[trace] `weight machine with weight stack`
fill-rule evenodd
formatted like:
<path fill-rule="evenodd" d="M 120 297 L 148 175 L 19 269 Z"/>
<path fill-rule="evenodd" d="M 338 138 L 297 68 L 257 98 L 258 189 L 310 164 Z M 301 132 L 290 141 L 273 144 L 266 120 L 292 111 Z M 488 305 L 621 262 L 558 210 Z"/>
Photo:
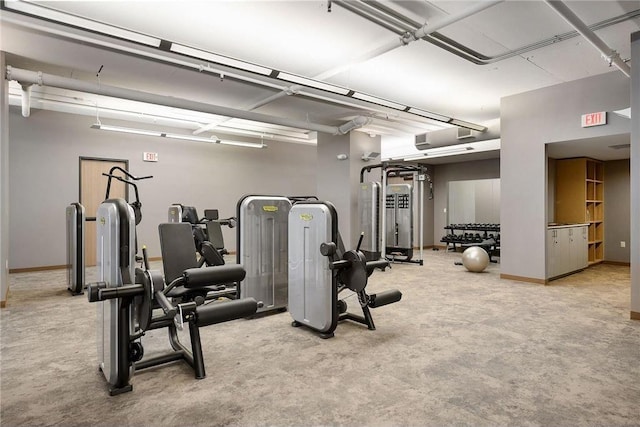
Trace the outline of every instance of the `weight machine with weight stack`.
<path fill-rule="evenodd" d="M 424 181 L 429 182 L 429 199 L 433 199 L 432 181 L 425 166 L 384 162 L 376 165 L 367 166 L 361 169 L 360 178 L 359 210 L 361 230 L 366 232 L 372 236 L 363 242 L 362 249 L 368 259 L 389 259 L 393 261 L 417 263 L 423 266 Z M 419 199 L 418 212 L 419 223 L 418 227 L 420 256 L 418 260 L 413 260 L 413 186 L 408 184 L 388 184 L 388 179 L 394 177 L 401 177 L 418 183 L 418 195 Z M 376 181 L 364 182 L 364 173 L 377 168 L 381 169 L 382 185 Z M 383 199 L 385 206 L 380 206 Z M 385 231 L 381 231 L 383 226 Z"/>

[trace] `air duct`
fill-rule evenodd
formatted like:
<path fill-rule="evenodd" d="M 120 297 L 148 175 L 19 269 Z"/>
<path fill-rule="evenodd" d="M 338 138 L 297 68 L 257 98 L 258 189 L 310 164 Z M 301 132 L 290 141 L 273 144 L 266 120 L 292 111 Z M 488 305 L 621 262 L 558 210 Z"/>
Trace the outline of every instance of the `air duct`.
<path fill-rule="evenodd" d="M 483 132 L 470 131 L 466 129 L 457 128 L 451 128 L 420 134 L 415 136 L 415 145 L 417 149 L 424 150 L 441 147 L 452 146 L 460 144 L 466 144 L 476 142 L 496 139 L 500 138 L 500 120 L 497 119 L 484 123 L 487 129 Z"/>

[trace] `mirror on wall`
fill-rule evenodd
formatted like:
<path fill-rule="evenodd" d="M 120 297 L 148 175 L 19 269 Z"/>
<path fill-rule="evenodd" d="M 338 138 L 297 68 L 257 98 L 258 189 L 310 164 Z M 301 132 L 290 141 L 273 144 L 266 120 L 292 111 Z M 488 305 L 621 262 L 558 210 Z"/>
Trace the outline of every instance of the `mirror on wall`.
<path fill-rule="evenodd" d="M 448 191 L 447 224 L 489 223 L 494 224 L 500 224 L 500 178 L 490 179 L 451 181 L 448 184 Z"/>

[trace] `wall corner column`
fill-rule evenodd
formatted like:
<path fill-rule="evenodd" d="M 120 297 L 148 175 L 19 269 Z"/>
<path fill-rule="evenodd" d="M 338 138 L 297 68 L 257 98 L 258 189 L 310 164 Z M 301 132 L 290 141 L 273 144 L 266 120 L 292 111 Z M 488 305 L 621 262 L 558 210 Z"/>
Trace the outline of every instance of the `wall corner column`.
<path fill-rule="evenodd" d="M 636 32 L 631 35 L 631 55 L 632 59 L 631 92 L 630 96 L 631 102 L 631 159 L 630 163 L 631 187 L 630 215 L 631 219 L 631 249 L 630 253 L 631 269 L 631 290 L 630 315 L 632 319 L 640 320 L 640 202 L 640 32 Z"/>
<path fill-rule="evenodd" d="M 0 82 L 0 305 L 3 309 L 6 305 L 9 287 L 9 273 L 8 269 L 9 249 L 9 143 L 9 111 L 8 94 L 9 90 L 8 86 L 9 82 L 5 79 L 6 61 L 5 52 L 0 51 L 0 69 L 2 73 L 2 78 Z"/>
<path fill-rule="evenodd" d="M 353 131 L 346 135 L 334 135 L 323 133 L 318 133 L 317 144 L 317 197 L 323 201 L 329 201 L 335 205 L 338 215 L 338 226 L 346 249 L 353 249 L 357 242 L 357 238 L 360 232 L 358 228 L 358 194 L 360 169 L 367 164 L 362 160 L 362 156 L 366 151 L 381 152 L 381 136 L 372 137 L 364 133 Z"/>

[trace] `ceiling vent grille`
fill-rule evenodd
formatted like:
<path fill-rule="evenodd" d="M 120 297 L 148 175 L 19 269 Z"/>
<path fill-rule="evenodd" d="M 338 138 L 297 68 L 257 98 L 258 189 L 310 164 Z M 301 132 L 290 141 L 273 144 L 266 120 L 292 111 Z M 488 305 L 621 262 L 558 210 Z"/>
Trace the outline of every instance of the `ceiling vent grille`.
<path fill-rule="evenodd" d="M 475 132 L 471 129 L 458 127 L 456 137 L 458 140 L 462 139 L 471 138 L 475 137 Z"/>
<path fill-rule="evenodd" d="M 425 150 L 442 147 L 463 144 L 468 144 L 483 141 L 491 140 L 500 138 L 500 119 L 496 119 L 483 123 L 487 128 L 483 133 L 466 128 L 458 127 L 453 127 L 429 132 L 415 135 L 415 147 L 419 150 Z"/>

